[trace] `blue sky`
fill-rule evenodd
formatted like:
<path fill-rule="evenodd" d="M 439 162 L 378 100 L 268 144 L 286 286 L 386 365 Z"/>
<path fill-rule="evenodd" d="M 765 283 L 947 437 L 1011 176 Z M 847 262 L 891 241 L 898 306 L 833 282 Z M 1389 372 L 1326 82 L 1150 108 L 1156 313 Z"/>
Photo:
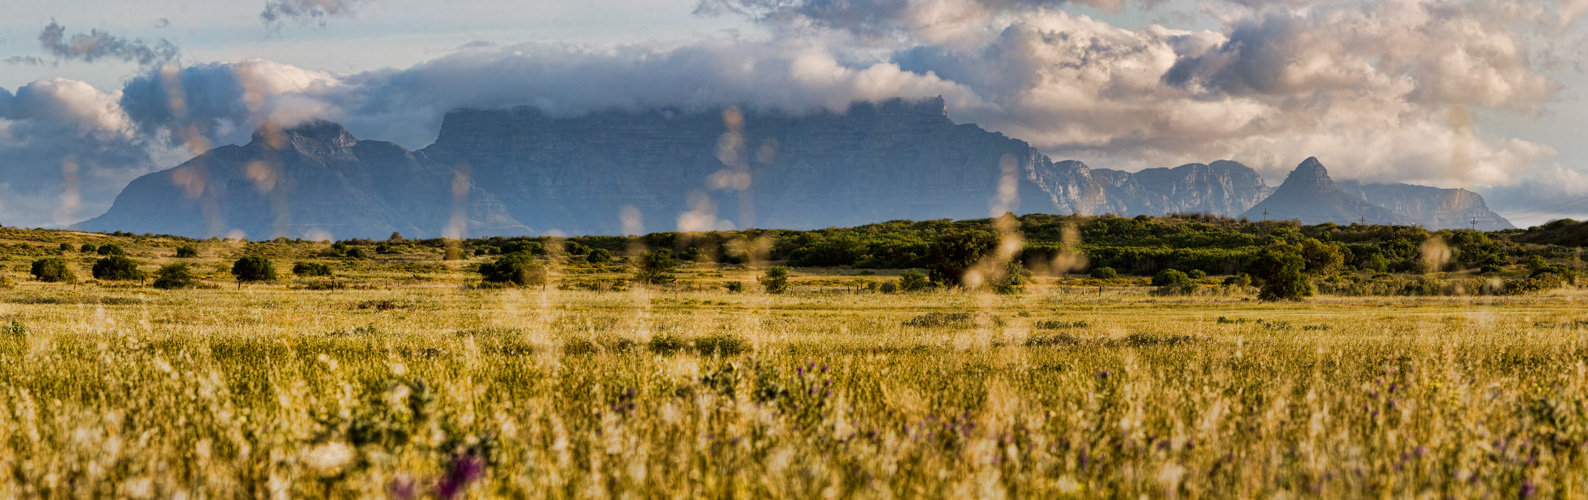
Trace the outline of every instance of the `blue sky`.
<path fill-rule="evenodd" d="M 945 95 L 952 117 L 1027 140 L 1056 158 L 1127 170 L 1230 158 L 1257 168 L 1272 186 L 1308 155 L 1320 157 L 1336 177 L 1468 188 L 1484 194 L 1499 213 L 1517 213 L 1519 226 L 1588 212 L 1569 202 L 1588 196 L 1588 145 L 1575 136 L 1588 109 L 1581 66 L 1588 54 L 1579 21 L 1588 0 L 1281 0 L 1071 0 L 592 0 L 579 2 L 356 0 L 68 0 L 11 5 L 0 27 L 0 97 L 0 127 L 0 191 L 0 223 L 51 225 L 95 215 L 129 179 L 189 158 L 197 144 L 172 141 L 178 123 L 136 100 L 165 91 L 160 74 L 180 75 L 186 92 L 247 87 L 258 92 L 217 103 L 214 93 L 189 96 L 211 107 L 186 109 L 209 145 L 243 141 L 257 120 L 333 119 L 363 138 L 391 140 L 415 148 L 427 144 L 447 106 L 534 105 L 566 114 L 613 106 L 742 104 L 754 107 L 833 108 L 855 99 Z M 93 33 L 136 50 L 166 41 L 181 51 L 175 60 L 142 65 L 125 54 L 51 51 L 39 38 L 52 25 L 68 39 Z M 74 207 L 63 212 L 57 164 L 83 169 Z M 270 6 L 326 15 L 265 21 L 260 15 Z M 1561 213 L 1537 213 L 1534 208 L 1563 204 Z"/>

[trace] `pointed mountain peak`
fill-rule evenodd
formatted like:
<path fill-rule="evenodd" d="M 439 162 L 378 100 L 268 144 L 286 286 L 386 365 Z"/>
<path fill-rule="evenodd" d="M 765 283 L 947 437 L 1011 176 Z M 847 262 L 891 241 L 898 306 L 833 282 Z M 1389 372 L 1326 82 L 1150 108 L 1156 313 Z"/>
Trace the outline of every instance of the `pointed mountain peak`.
<path fill-rule="evenodd" d="M 1285 186 L 1294 186 L 1298 187 L 1307 186 L 1328 189 L 1336 189 L 1337 185 L 1330 177 L 1325 167 L 1314 156 L 1303 162 L 1289 174 L 1284 183 Z"/>
<path fill-rule="evenodd" d="M 351 147 L 359 142 L 342 125 L 324 120 L 313 120 L 289 128 L 279 129 L 264 127 L 254 133 L 252 142 L 284 150 L 289 146 L 306 154 L 323 154 Z"/>

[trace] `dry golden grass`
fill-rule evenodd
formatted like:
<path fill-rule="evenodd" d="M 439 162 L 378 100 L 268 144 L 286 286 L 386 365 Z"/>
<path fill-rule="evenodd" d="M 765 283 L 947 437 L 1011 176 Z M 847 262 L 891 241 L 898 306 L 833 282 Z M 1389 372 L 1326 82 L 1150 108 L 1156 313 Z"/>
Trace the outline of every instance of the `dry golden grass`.
<path fill-rule="evenodd" d="M 809 274 L 796 279 L 805 291 L 783 295 L 697 291 L 464 290 L 460 263 L 422 277 L 378 268 L 346 278 L 379 290 L 303 291 L 279 285 L 180 291 L 25 283 L 0 294 L 0 497 L 446 497 L 827 497 L 1401 497 L 1582 498 L 1588 490 L 1587 314 L 1575 293 L 1528 299 L 1317 299 L 1304 303 L 1268 304 L 1234 298 L 1152 299 L 1142 290 L 1083 291 L 1036 286 L 1023 296 L 815 292 Z M 905 323 L 926 313 L 963 314 L 919 328 Z M 753 269 L 720 277 L 752 282 Z"/>

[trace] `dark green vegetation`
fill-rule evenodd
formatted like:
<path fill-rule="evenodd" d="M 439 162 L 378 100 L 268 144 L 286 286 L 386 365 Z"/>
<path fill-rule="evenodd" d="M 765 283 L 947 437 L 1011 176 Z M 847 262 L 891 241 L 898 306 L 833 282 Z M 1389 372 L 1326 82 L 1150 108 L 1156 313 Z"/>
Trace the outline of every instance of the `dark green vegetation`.
<path fill-rule="evenodd" d="M 259 256 L 250 256 L 239 259 L 233 264 L 231 272 L 236 278 L 240 287 L 242 283 L 269 281 L 274 281 L 277 277 L 273 264 L 266 258 Z"/>
<path fill-rule="evenodd" d="M 1565 220 L 1527 229 L 1487 232 L 1460 230 L 1427 231 L 1418 227 L 1326 224 L 1309 226 L 1287 221 L 1254 222 L 1199 215 L 1144 217 L 1030 215 L 978 220 L 893 221 L 856 227 L 805 231 L 762 230 L 611 236 L 518 238 L 342 240 L 331 244 L 285 239 L 252 242 L 119 233 L 101 235 L 40 230 L 0 229 L 0 254 L 28 264 L 47 257 L 61 259 L 59 265 L 44 263 L 37 281 L 71 281 L 64 272 L 88 273 L 95 256 L 128 258 L 147 275 L 171 258 L 193 259 L 192 273 L 202 280 L 226 275 L 226 268 L 214 270 L 197 254 L 228 261 L 253 256 L 292 262 L 298 288 L 319 289 L 349 280 L 312 280 L 333 268 L 391 279 L 422 275 L 445 262 L 463 262 L 460 270 L 488 283 L 538 285 L 542 273 L 564 276 L 558 285 L 598 290 L 620 290 L 634 283 L 656 286 L 727 286 L 681 279 L 680 270 L 712 268 L 762 273 L 770 266 L 787 266 L 794 291 L 811 281 L 804 276 L 831 272 L 876 276 L 846 286 L 870 292 L 914 292 L 967 286 L 1009 293 L 1021 293 L 1034 278 L 1084 286 L 1145 286 L 1165 271 L 1178 271 L 1172 286 L 1152 285 L 1161 295 L 1236 294 L 1279 300 L 1321 295 L 1501 295 L 1543 292 L 1582 283 L 1585 223 Z"/>

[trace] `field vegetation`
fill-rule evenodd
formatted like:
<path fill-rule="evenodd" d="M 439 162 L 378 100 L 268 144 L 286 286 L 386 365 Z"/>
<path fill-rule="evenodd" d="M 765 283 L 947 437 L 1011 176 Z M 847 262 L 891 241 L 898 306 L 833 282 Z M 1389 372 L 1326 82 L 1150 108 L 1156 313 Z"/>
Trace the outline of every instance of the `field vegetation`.
<path fill-rule="evenodd" d="M 879 497 L 1190 498 L 1300 497 L 1581 498 L 1588 487 L 1588 319 L 1578 278 L 1581 250 L 1546 237 L 1575 223 L 1502 233 L 1429 232 L 1414 228 L 1292 226 L 1200 218 L 1141 219 L 1030 216 L 1002 221 L 896 223 L 844 230 L 655 235 L 640 237 L 310 242 L 214 240 L 0 228 L 0 497 L 249 498 Z M 1270 286 L 1309 288 L 1306 300 L 1263 300 Z M 115 279 L 92 271 L 101 260 L 115 259 Z"/>

